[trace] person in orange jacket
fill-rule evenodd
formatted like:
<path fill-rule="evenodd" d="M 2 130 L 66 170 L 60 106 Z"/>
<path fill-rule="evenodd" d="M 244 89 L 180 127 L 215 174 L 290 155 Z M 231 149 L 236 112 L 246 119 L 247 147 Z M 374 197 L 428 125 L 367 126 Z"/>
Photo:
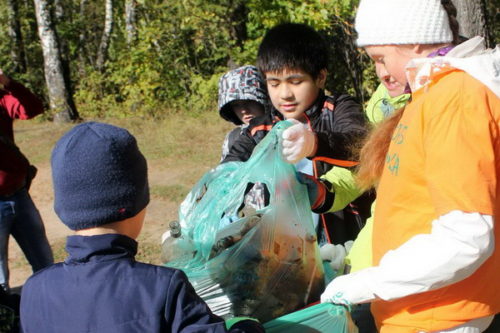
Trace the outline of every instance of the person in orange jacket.
<path fill-rule="evenodd" d="M 358 45 L 364 48 L 376 65 L 382 67 L 401 84 L 407 85 L 411 91 L 411 102 L 403 109 L 397 112 L 374 131 L 362 151 L 358 179 L 364 187 L 378 185 L 373 230 L 373 266 L 335 279 L 327 286 L 321 301 L 350 305 L 372 302 L 372 309 L 379 332 L 483 332 L 500 310 L 500 284 L 497 279 L 500 268 L 500 228 L 494 228 L 500 213 L 500 46 L 493 50 L 484 49 L 482 37 L 475 37 L 459 45 L 458 24 L 455 18 L 456 10 L 450 0 L 361 0 L 357 13 L 355 26 L 358 33 Z M 379 20 L 384 16 L 392 20 Z"/>

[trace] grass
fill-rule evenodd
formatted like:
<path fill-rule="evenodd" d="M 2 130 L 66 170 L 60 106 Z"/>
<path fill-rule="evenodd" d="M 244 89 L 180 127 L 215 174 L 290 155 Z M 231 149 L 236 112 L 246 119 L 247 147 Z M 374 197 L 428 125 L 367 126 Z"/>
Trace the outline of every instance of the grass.
<path fill-rule="evenodd" d="M 138 251 L 136 256 L 136 260 L 143 262 L 151 263 L 152 264 L 161 265 L 161 255 L 160 251 L 161 249 L 158 243 L 154 243 L 145 241 L 139 237 L 139 242 L 140 246 L 138 247 Z"/>
<path fill-rule="evenodd" d="M 17 145 L 21 148 L 22 152 L 27 156 L 32 164 L 37 165 L 49 162 L 51 151 L 56 142 L 64 133 L 70 129 L 73 125 L 69 124 L 55 124 L 33 120 L 31 121 L 15 121 L 15 137 Z"/>
<path fill-rule="evenodd" d="M 159 120 L 135 118 L 119 119 L 107 119 L 101 121 L 123 127 L 129 130 L 137 139 L 140 149 L 146 157 L 149 164 L 157 167 L 170 169 L 174 172 L 178 173 L 176 183 L 166 185 L 150 183 L 153 195 L 164 197 L 177 198 L 186 194 L 197 179 L 204 173 L 219 162 L 222 142 L 226 133 L 230 130 L 232 125 L 220 119 L 216 112 L 208 112 L 203 115 L 194 117 L 178 114 L 174 114 L 166 119 Z M 51 151 L 57 140 L 75 124 L 56 124 L 48 122 L 26 121 L 17 121 L 15 127 L 17 144 L 34 165 L 49 163 Z"/>
<path fill-rule="evenodd" d="M 54 241 L 51 245 L 51 246 L 53 250 L 54 261 L 56 262 L 60 262 L 64 260 L 67 256 L 67 253 L 65 249 L 65 243 L 66 243 L 65 239 L 59 239 Z"/>
<path fill-rule="evenodd" d="M 148 161 L 149 179 L 151 196 L 173 203 L 176 208 L 198 179 L 211 168 L 218 164 L 221 151 L 221 147 L 225 134 L 231 129 L 232 125 L 220 119 L 218 113 L 214 111 L 193 117 L 180 114 L 174 114 L 166 119 L 159 120 L 135 118 L 98 120 L 103 122 L 113 124 L 127 129 L 136 137 L 139 146 Z M 16 121 L 15 130 L 16 142 L 34 165 L 48 167 L 50 163 L 50 154 L 57 140 L 74 126 L 74 124 L 60 124 L 34 120 L 30 121 Z M 139 237 L 139 251 L 137 256 L 138 260 L 158 264 L 160 256 L 158 237 L 146 234 Z M 51 243 L 56 262 L 61 261 L 66 257 L 65 244 L 65 239 L 57 239 Z M 29 265 L 23 258 L 12 265 L 13 269 Z M 157 170 L 162 170 L 168 177 L 159 178 L 155 175 Z"/>
<path fill-rule="evenodd" d="M 221 120 L 216 112 L 208 112 L 203 115 L 194 117 L 180 114 L 173 114 L 167 118 L 159 120 L 135 118 L 97 120 L 126 128 L 137 138 L 140 149 L 148 160 L 164 159 L 172 163 L 172 166 L 195 165 L 213 164 L 218 162 L 220 155 L 220 150 L 224 136 L 232 128 L 231 124 Z M 39 122 L 34 121 L 16 121 L 15 126 L 17 143 L 34 164 L 48 162 L 52 148 L 58 139 L 66 132 L 74 126 L 74 124 L 56 124 L 48 122 Z"/>
<path fill-rule="evenodd" d="M 176 202 L 180 202 L 189 193 L 190 189 L 188 186 L 180 184 L 175 184 L 171 185 L 151 185 L 150 191 L 151 195 L 155 196 L 172 201 Z"/>

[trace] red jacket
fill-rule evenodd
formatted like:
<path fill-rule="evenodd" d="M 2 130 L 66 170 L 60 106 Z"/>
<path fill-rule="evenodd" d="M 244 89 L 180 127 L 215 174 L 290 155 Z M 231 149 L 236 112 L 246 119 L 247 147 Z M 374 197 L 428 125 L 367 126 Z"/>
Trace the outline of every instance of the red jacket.
<path fill-rule="evenodd" d="M 0 188 L 0 196 L 6 196 L 12 194 L 23 186 L 25 181 L 29 164 L 28 161 L 13 150 L 5 140 L 10 140 L 14 143 L 13 126 L 14 119 L 30 119 L 44 112 L 43 105 L 40 99 L 19 83 L 11 80 L 11 82 L 0 91 Z"/>

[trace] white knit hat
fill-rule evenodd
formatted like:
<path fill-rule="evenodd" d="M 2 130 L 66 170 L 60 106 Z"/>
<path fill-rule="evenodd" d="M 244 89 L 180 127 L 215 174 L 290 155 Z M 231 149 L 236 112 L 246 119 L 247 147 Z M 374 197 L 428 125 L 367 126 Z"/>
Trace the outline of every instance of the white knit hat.
<path fill-rule="evenodd" d="M 447 43 L 453 41 L 453 35 L 449 25 L 448 15 L 441 4 L 440 0 L 361 0 L 358 9 L 356 17 L 355 25 L 358 35 L 357 45 L 361 47 L 368 45 L 416 44 L 432 44 Z"/>

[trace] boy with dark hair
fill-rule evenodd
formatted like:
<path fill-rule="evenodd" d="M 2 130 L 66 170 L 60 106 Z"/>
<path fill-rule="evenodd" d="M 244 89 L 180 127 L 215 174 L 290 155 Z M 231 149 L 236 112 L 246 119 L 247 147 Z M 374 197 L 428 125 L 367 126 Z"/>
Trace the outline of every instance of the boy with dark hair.
<path fill-rule="evenodd" d="M 198 296 L 182 271 L 138 262 L 134 259 L 138 245 L 136 241 L 143 225 L 146 208 L 149 202 L 149 191 L 146 160 L 138 148 L 135 138 L 125 129 L 101 123 L 90 122 L 76 126 L 59 140 L 53 151 L 51 160 L 55 199 L 55 210 L 62 222 L 76 233 L 68 237 L 66 247 L 69 257 L 62 263 L 56 264 L 34 274 L 23 287 L 21 302 L 21 324 L 23 332 L 107 332 L 227 332 L 224 321 L 213 314 L 203 300 Z M 263 332 L 262 326 L 257 321 L 244 319 L 235 323 L 229 332 Z"/>
<path fill-rule="evenodd" d="M 283 132 L 283 157 L 288 162 L 296 164 L 312 176 L 298 175 L 302 182 L 316 181 L 334 166 L 346 168 L 354 167 L 357 163 L 352 157 L 351 149 L 366 133 L 366 119 L 360 104 L 351 96 L 337 93 L 327 97 L 323 91 L 326 80 L 329 48 L 322 38 L 313 28 L 303 24 L 287 23 L 276 26 L 267 32 L 259 48 L 257 62 L 259 68 L 265 77 L 269 94 L 273 107 L 270 113 L 252 120 L 249 126 L 235 142 L 223 162 L 234 161 L 246 161 L 250 156 L 254 148 L 264 137 L 276 122 L 285 119 L 291 120 L 294 124 Z M 345 200 L 343 191 L 337 191 L 336 196 L 325 196 L 325 191 L 311 195 L 312 211 L 323 214 L 317 228 L 320 244 L 327 242 L 338 244 L 355 238 L 369 213 L 371 199 L 363 196 L 338 212 L 325 214 L 332 207 L 334 200 Z M 329 190 L 333 190 L 331 183 L 322 180 Z M 352 173 L 347 171 L 347 177 L 352 178 Z"/>

